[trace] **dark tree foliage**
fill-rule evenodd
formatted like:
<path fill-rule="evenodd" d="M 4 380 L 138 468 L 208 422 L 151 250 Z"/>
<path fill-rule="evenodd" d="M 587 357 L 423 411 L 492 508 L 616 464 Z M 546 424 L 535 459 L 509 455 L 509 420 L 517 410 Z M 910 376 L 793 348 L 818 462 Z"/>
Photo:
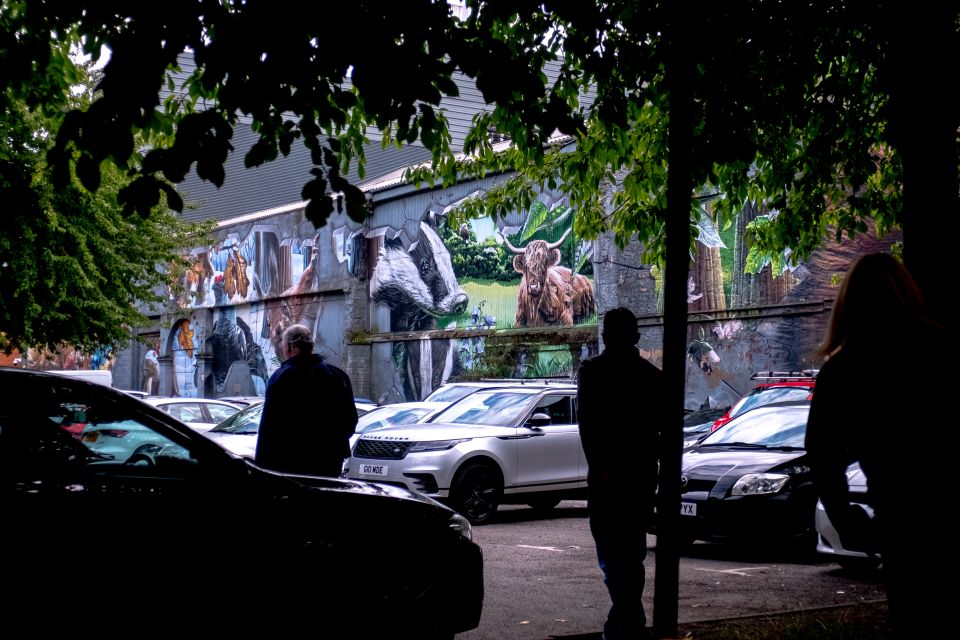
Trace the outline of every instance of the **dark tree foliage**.
<path fill-rule="evenodd" d="M 200 238 L 208 225 L 183 224 L 164 207 L 156 207 L 142 216 L 126 216 L 116 199 L 119 191 L 130 180 L 114 166 L 104 166 L 100 175 L 100 188 L 94 192 L 84 189 L 75 178 L 55 188 L 46 157 L 64 110 L 31 111 L 21 102 L 8 99 L 0 115 L 0 284 L 0 348 L 9 353 L 13 348 L 72 346 L 89 353 L 104 345 L 124 345 L 130 338 L 130 328 L 146 323 L 145 309 L 166 303 L 168 291 L 175 292 L 178 286 L 169 275 L 182 272 L 185 264 L 180 252 L 185 245 Z M 71 98 L 69 104 L 82 104 L 87 95 L 81 92 Z M 87 77 L 82 72 L 74 78 L 79 88 Z"/>
<path fill-rule="evenodd" d="M 666 265 L 664 362 L 672 368 L 682 364 L 686 266 L 699 213 L 694 195 L 707 185 L 724 194 L 714 208 L 723 227 L 749 202 L 778 214 L 768 224 L 756 224 L 752 243 L 772 255 L 788 247 L 801 260 L 826 236 L 864 232 L 871 217 L 881 232 L 898 225 L 904 232 L 904 259 L 940 317 L 948 318 L 953 272 L 942 266 L 954 242 L 948 226 L 959 214 L 958 139 L 960 112 L 947 89 L 957 56 L 959 2 L 904 3 L 897 0 L 755 0 L 677 3 L 648 0 L 468 0 L 469 18 L 457 19 L 443 0 L 374 1 L 310 4 L 291 11 L 264 0 L 170 0 L 160 3 L 119 0 L 0 0 L 0 109 L 12 98 L 37 108 L 57 107 L 70 84 L 62 42 L 80 43 L 95 58 L 105 44 L 112 52 L 97 99 L 89 108 L 68 112 L 49 157 L 58 188 L 69 183 L 72 166 L 84 187 L 98 187 L 104 160 L 138 175 L 119 195 L 124 205 L 144 214 L 165 196 L 175 210 L 183 206 L 173 187 L 194 165 L 199 176 L 220 185 L 234 126 L 248 119 L 262 138 L 244 153 L 248 167 L 262 164 L 303 143 L 313 153 L 313 177 L 302 189 L 309 219 L 320 227 L 343 198 L 348 214 L 359 220 L 367 214 L 362 194 L 342 176 L 353 161 L 363 178 L 362 144 L 375 128 L 386 144 L 422 143 L 433 152 L 433 170 L 411 177 L 445 183 L 498 171 L 514 177 L 482 199 L 468 202 L 459 215 L 498 215 L 530 208 L 540 187 L 563 188 L 576 215 L 575 233 L 583 239 L 611 229 L 622 244 L 635 237 L 647 246 L 647 260 Z M 475 118 L 464 161 L 453 156 L 442 98 L 457 95 L 455 72 L 472 78 L 492 108 Z M 176 95 L 160 104 L 161 89 L 185 48 L 197 65 L 185 87 L 167 86 Z M 495 154 L 489 131 L 509 136 L 514 147 Z M 563 153 L 547 144 L 557 131 L 570 137 Z M 136 142 L 140 132 L 152 145 L 142 157 Z M 667 378 L 682 388 L 682 370 L 674 369 Z M 670 620 L 658 630 L 670 634 Z"/>
<path fill-rule="evenodd" d="M 758 229 L 753 242 L 772 255 L 789 245 L 801 260 L 829 233 L 862 233 L 871 217 L 881 232 L 900 225 L 906 232 L 905 257 L 929 292 L 937 292 L 929 248 L 915 246 L 938 241 L 937 226 L 958 210 L 958 111 L 940 90 L 942 70 L 957 59 L 958 2 L 952 0 L 918 8 L 887 0 L 691 3 L 684 12 L 670 12 L 668 3 L 628 0 L 605 2 L 469 0 L 469 17 L 458 19 L 443 0 L 373 1 L 311 5 L 287 12 L 266 1 L 172 0 L 161 4 L 122 1 L 4 0 L 0 17 L 0 62 L 5 100 L 16 97 L 29 106 L 55 106 L 69 87 L 69 61 L 59 43 L 75 42 L 96 59 L 105 45 L 111 52 L 98 99 L 88 108 L 67 114 L 50 157 L 58 186 L 67 183 L 72 165 L 84 186 L 96 188 L 105 159 L 124 169 L 136 168 L 137 178 L 120 192 L 123 205 L 144 213 L 164 196 L 175 210 L 183 205 L 173 186 L 194 166 L 201 177 L 221 185 L 234 127 L 245 118 L 262 136 L 245 154 L 248 167 L 267 162 L 304 143 L 316 164 L 303 192 L 309 216 L 319 227 L 339 205 L 358 220 L 368 214 L 361 193 L 342 176 L 352 163 L 363 178 L 362 142 L 376 130 L 386 144 L 421 143 L 433 151 L 436 175 L 446 183 L 495 169 L 518 170 L 517 179 L 461 211 L 463 215 L 494 215 L 530 206 L 538 184 L 563 185 L 578 212 L 577 233 L 584 238 L 612 228 L 622 243 L 635 236 L 649 244 L 649 260 L 662 263 L 670 94 L 665 79 L 668 33 L 681 29 L 691 37 L 693 115 L 691 182 L 714 186 L 726 194 L 716 210 L 725 225 L 748 200 L 779 212 L 774 224 Z M 444 97 L 457 96 L 456 72 L 473 79 L 492 109 L 477 116 L 466 146 L 472 161 L 456 163 L 442 106 Z M 169 72 L 186 49 L 197 66 L 184 87 L 173 86 Z M 576 141 L 575 153 L 552 153 L 544 144 L 558 130 Z M 507 134 L 516 146 L 505 154 L 492 153 L 488 131 Z M 613 216 L 606 209 L 604 183 L 616 185 Z M 144 132 L 152 146 L 141 160 L 136 133 Z M 547 63 L 560 66 L 548 82 Z M 163 87 L 175 94 L 160 102 Z"/>

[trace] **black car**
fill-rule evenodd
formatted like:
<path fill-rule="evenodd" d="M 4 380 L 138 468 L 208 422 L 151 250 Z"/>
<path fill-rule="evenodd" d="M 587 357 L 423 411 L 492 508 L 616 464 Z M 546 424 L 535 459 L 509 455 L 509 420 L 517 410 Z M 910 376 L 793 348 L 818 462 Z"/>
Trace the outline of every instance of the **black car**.
<path fill-rule="evenodd" d="M 681 503 L 680 532 L 684 539 L 720 542 L 767 543 L 775 544 L 792 543 L 795 549 L 812 551 L 816 543 L 815 515 L 816 500 L 804 445 L 810 402 L 772 404 L 756 408 L 732 420 L 722 428 L 708 435 L 682 454 Z"/>
<path fill-rule="evenodd" d="M 399 488 L 348 480 L 278 474 L 258 468 L 251 460 L 235 456 L 165 413 L 119 391 L 81 380 L 2 367 L 0 378 L 5 400 L 0 407 L 0 560 L 5 624 L 41 635 L 43 631 L 181 635 L 202 629 L 284 637 L 295 635 L 447 638 L 478 626 L 483 601 L 482 552 L 471 539 L 471 526 L 462 516 L 434 501 Z M 92 447 L 109 437 L 111 448 Z"/>

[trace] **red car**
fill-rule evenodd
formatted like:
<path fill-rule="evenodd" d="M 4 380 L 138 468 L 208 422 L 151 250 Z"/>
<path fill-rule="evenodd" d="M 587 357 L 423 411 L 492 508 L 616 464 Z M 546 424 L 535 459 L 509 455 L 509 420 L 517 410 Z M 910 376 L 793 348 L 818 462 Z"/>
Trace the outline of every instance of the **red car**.
<path fill-rule="evenodd" d="M 751 380 L 763 381 L 753 388 L 750 393 L 739 400 L 722 416 L 715 421 L 712 427 L 711 432 L 716 430 L 737 416 L 756 407 L 776 402 L 811 400 L 818 370 L 810 369 L 798 371 L 764 371 L 753 374 Z"/>

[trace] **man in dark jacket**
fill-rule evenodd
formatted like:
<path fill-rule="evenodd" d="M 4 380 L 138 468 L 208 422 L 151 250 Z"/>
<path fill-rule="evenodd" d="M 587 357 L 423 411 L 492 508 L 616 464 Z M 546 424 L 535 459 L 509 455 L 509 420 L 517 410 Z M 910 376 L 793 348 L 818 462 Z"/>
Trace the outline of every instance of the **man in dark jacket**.
<path fill-rule="evenodd" d="M 349 456 L 349 438 L 354 432 L 358 417 L 354 402 L 351 382 L 345 372 L 334 366 L 326 364 L 319 355 L 313 353 L 314 342 L 310 330 L 302 325 L 292 325 L 284 331 L 281 342 L 287 358 L 267 382 L 256 452 L 256 462 L 264 468 L 291 473 L 337 477 L 341 474 L 343 460 Z"/>
<path fill-rule="evenodd" d="M 603 319 L 604 352 L 582 362 L 579 372 L 578 395 L 579 430 L 588 465 L 588 509 L 590 529 L 596 544 L 598 560 L 612 603 L 604 629 L 606 640 L 649 637 L 642 598 L 645 580 L 646 532 L 653 516 L 658 467 L 657 457 L 659 430 L 664 421 L 662 372 L 640 356 L 635 345 L 639 339 L 636 317 L 626 308 L 617 308 L 607 312 Z"/>

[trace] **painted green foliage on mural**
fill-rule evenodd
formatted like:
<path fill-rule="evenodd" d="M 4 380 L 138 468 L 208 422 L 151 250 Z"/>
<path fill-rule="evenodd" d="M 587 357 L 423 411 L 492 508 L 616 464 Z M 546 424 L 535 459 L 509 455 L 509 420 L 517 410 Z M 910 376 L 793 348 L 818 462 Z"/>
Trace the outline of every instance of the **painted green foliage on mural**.
<path fill-rule="evenodd" d="M 457 226 L 444 219 L 440 224 L 440 237 L 450 253 L 453 269 L 459 279 L 469 278 L 505 282 L 518 279 L 509 262 L 508 251 L 491 236 L 479 242 L 476 232 L 467 224 Z"/>
<path fill-rule="evenodd" d="M 519 282 L 520 276 L 512 266 L 513 256 L 494 236 L 488 236 L 480 241 L 474 228 L 467 223 L 457 224 L 444 218 L 440 224 L 440 236 L 450 253 L 454 271 L 461 281 L 466 278 L 502 282 Z M 563 205 L 550 209 L 539 200 L 531 206 L 520 231 L 507 237 L 515 246 L 525 246 L 530 240 L 539 239 L 551 241 L 557 240 L 572 224 L 572 209 Z M 589 254 L 581 243 L 571 234 L 561 246 L 561 264 L 569 265 L 575 273 L 592 274 L 592 264 L 589 260 Z"/>
<path fill-rule="evenodd" d="M 536 201 L 530 208 L 521 231 L 510 239 L 516 246 L 525 245 L 532 240 L 556 241 L 573 225 L 574 211 L 569 207 L 562 204 L 549 209 L 542 201 Z M 589 275 L 593 273 L 593 269 L 586 246 L 575 234 L 571 233 L 560 246 L 561 256 L 560 264 L 570 267 L 574 273 Z"/>

